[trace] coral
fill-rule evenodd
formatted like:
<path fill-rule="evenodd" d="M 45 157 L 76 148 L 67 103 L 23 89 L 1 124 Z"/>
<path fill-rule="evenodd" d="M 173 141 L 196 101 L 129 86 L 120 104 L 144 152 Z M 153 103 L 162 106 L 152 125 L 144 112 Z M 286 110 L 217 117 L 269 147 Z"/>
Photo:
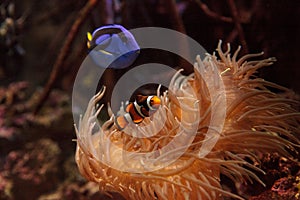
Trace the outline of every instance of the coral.
<path fill-rule="evenodd" d="M 223 52 L 220 43 L 217 49 L 220 60 L 214 55 L 207 55 L 202 61 L 198 55 L 194 68 L 194 73 L 188 76 L 184 76 L 177 73 L 173 78 L 168 89 L 161 97 L 162 105 L 156 114 L 157 119 L 150 122 L 146 120 L 139 126 L 129 126 L 126 133 L 117 129 L 113 122 L 114 115 L 110 112 L 111 118 L 100 127 L 98 132 L 94 132 L 97 116 L 102 107 L 93 107 L 104 96 L 105 88 L 92 98 L 76 132 L 77 136 L 76 162 L 82 175 L 89 180 L 98 183 L 101 191 L 117 191 L 127 199 L 221 199 L 227 196 L 238 199 L 243 199 L 243 194 L 235 194 L 222 188 L 220 181 L 220 175 L 224 176 L 235 183 L 256 182 L 265 185 L 257 174 L 264 173 L 260 166 L 262 154 L 266 152 L 277 152 L 282 156 L 290 157 L 290 153 L 297 153 L 296 147 L 299 143 L 300 123 L 299 102 L 289 97 L 295 97 L 288 89 L 256 77 L 255 73 L 259 68 L 271 65 L 276 59 L 271 58 L 258 61 L 249 59 L 263 54 L 250 54 L 236 60 L 240 47 L 231 57 L 229 44 L 227 51 Z M 180 136 L 189 136 L 192 140 L 181 156 L 184 141 L 175 140 Z M 168 157 L 178 156 L 177 160 L 168 163 Z M 170 151 L 164 152 L 164 147 L 171 143 Z M 210 145 L 217 137 L 215 146 Z M 146 157 L 141 156 L 144 152 L 149 153 Z M 213 72 L 217 69 L 219 75 Z M 225 106 L 223 97 L 226 97 Z M 137 137 L 142 135 L 150 137 Z"/>
<path fill-rule="evenodd" d="M 72 126 L 62 128 L 64 124 L 71 124 L 71 117 L 68 100 L 68 96 L 64 93 L 55 89 L 45 103 L 45 105 L 38 115 L 34 115 L 32 111 L 36 103 L 37 95 L 41 91 L 37 90 L 32 94 L 29 94 L 29 84 L 26 82 L 14 82 L 5 87 L 0 87 L 0 150 L 1 154 L 0 165 L 0 199 L 32 199 L 39 196 L 42 192 L 48 192 L 56 187 L 56 184 L 60 179 L 61 172 L 57 170 L 61 159 L 58 144 L 50 140 L 40 138 L 50 137 L 54 139 L 59 138 L 58 143 L 62 143 L 67 139 L 71 143 L 72 134 L 66 135 L 62 137 L 62 133 L 71 132 Z M 32 188 L 38 188 L 34 191 Z"/>
<path fill-rule="evenodd" d="M 16 82 L 11 84 L 7 87 L 0 87 L 0 139 L 13 140 L 18 137 L 21 131 L 29 124 L 34 125 L 44 126 L 49 126 L 60 119 L 64 115 L 71 111 L 68 110 L 68 101 L 69 99 L 66 94 L 56 90 L 52 93 L 50 97 L 47 101 L 45 107 L 39 115 L 34 115 L 32 111 L 37 99 L 37 95 L 40 93 L 38 90 L 31 95 L 33 96 L 28 96 L 28 88 L 29 84 L 26 82 Z"/>
<path fill-rule="evenodd" d="M 1 87 L 0 88 L 0 141 L 3 140 L 13 140 L 16 136 L 18 132 L 18 127 L 22 126 L 25 121 L 26 121 L 25 118 L 20 115 L 17 114 L 19 109 L 19 108 L 23 106 L 21 102 L 25 95 L 25 91 L 24 90 L 28 87 L 28 83 L 24 82 L 18 82 L 16 83 L 11 83 L 7 88 Z"/>
<path fill-rule="evenodd" d="M 4 184 L 6 188 L 4 190 L 6 194 L 10 194 L 12 199 L 33 199 L 38 196 L 42 193 L 50 190 L 54 188 L 58 178 L 57 174 L 59 174 L 59 170 L 58 166 L 59 160 L 60 149 L 56 143 L 48 139 L 42 139 L 35 142 L 29 143 L 25 145 L 24 149 L 16 151 L 11 151 L 7 156 L 5 160 L 1 174 L 3 177 L 3 179 L 12 182 L 11 187 L 7 188 L 9 185 Z M 32 188 L 36 188 L 33 191 Z"/>
<path fill-rule="evenodd" d="M 270 190 L 266 191 L 261 194 L 260 195 L 249 198 L 251 200 L 267 200 L 271 199 L 286 200 L 294 200 L 299 199 L 300 194 L 299 191 L 299 173 L 298 176 L 290 176 L 282 178 L 276 181 Z"/>
<path fill-rule="evenodd" d="M 249 185 L 245 184 L 241 184 L 238 189 L 240 193 L 247 194 L 248 199 L 269 199 L 273 196 L 276 199 L 292 199 L 296 197 L 298 189 L 297 188 L 297 181 L 300 171 L 300 163 L 296 160 L 292 160 L 281 156 L 277 153 L 268 153 L 262 156 L 260 168 L 265 171 L 265 175 L 260 175 L 260 179 L 265 183 L 265 187 L 261 186 L 260 187 L 256 184 Z"/>

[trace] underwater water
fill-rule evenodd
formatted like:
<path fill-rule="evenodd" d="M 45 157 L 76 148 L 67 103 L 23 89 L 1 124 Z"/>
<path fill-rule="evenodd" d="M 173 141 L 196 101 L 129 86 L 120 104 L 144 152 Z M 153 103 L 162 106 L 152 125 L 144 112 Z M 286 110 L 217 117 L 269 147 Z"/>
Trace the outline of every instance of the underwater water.
<path fill-rule="evenodd" d="M 255 108 L 263 115 L 255 123 L 265 127 L 264 131 L 279 138 L 273 146 L 281 142 L 287 146 L 278 145 L 278 149 L 266 148 L 258 153 L 249 147 L 244 153 L 235 149 L 227 151 L 235 155 L 243 154 L 249 150 L 251 156 L 240 157 L 251 166 L 242 162 L 241 167 L 250 171 L 252 175 L 234 173 L 233 168 L 228 167 L 226 173 L 210 174 L 215 180 L 212 185 L 237 196 L 231 196 L 221 192 L 219 199 L 300 199 L 299 129 L 300 119 L 299 115 L 300 71 L 299 42 L 300 28 L 299 24 L 300 4 L 295 0 L 287 2 L 280 0 L 275 2 L 267 0 L 241 1 L 230 0 L 226 1 L 147 0 L 143 1 L 108 0 L 70 1 L 35 1 L 5 0 L 0 2 L 0 199 L 43 199 L 131 199 L 126 192 L 111 192 L 115 185 L 104 187 L 101 181 L 107 178 L 96 176 L 102 168 L 97 165 L 87 168 L 83 163 L 84 156 L 75 158 L 75 153 L 78 143 L 74 123 L 78 126 L 79 116 L 86 113 L 85 107 L 73 107 L 78 104 L 86 105 L 92 96 L 85 96 L 74 92 L 75 81 L 83 63 L 87 63 L 92 71 L 85 73 L 82 88 L 76 88 L 83 93 L 95 84 L 95 95 L 105 84 L 106 93 L 98 103 L 104 107 L 98 116 L 103 129 L 112 134 L 122 132 L 115 126 L 114 121 L 107 123 L 111 114 L 123 116 L 127 113 L 129 118 L 122 118 L 125 128 L 133 128 L 125 122 L 132 119 L 134 127 L 140 127 L 153 120 L 160 111 L 157 107 L 150 112 L 152 104 L 146 97 L 156 95 L 161 80 L 169 83 L 175 73 L 166 71 L 154 71 L 159 66 L 168 66 L 175 71 L 184 70 L 180 73 L 186 77 L 194 73 L 194 66 L 185 59 L 168 50 L 141 47 L 140 41 L 134 42 L 134 37 L 123 30 L 111 30 L 115 24 L 120 24 L 128 30 L 146 27 L 160 27 L 180 32 L 195 40 L 211 55 L 215 52 L 220 39 L 225 56 L 232 58 L 236 49 L 242 45 L 237 60 L 247 54 L 265 52 L 257 59 L 251 58 L 246 61 L 265 60 L 275 64 L 261 68 L 256 66 L 257 71 L 250 78 L 260 78 L 272 82 L 263 86 L 248 82 L 250 90 L 269 91 L 263 98 L 275 96 L 282 100 L 268 105 L 277 111 L 267 112 L 260 112 L 267 104 Z M 171 128 L 184 114 L 177 114 L 175 96 L 183 94 L 174 92 L 164 84 L 159 91 L 162 96 L 168 90 L 167 101 L 162 97 L 158 104 L 163 107 L 165 102 L 171 102 L 169 109 L 173 117 L 164 127 L 168 134 L 172 133 Z M 164 199 L 163 192 L 170 193 L 174 190 L 163 190 L 167 182 L 157 184 L 152 191 L 148 182 L 141 178 L 136 183 L 142 185 L 143 180 L 146 186 L 134 191 L 141 194 L 140 199 Z M 124 81 L 129 83 L 150 82 L 137 88 L 131 94 L 126 90 L 114 91 L 116 86 L 124 86 Z M 149 64 L 148 69 L 125 80 L 124 75 L 145 64 Z M 270 113 L 274 116 L 284 113 L 284 118 L 274 118 L 271 129 L 263 118 Z M 232 120 L 242 121 L 249 114 L 252 104 Z M 142 142 L 126 145 L 130 151 L 149 151 L 139 146 Z M 213 187 L 203 191 L 203 196 L 218 194 Z M 91 54 L 92 50 L 87 44 L 90 40 L 96 44 L 96 54 Z M 201 93 L 206 87 L 195 95 L 201 103 L 207 93 Z M 217 54 L 220 67 L 230 65 Z M 248 129 L 258 131 L 253 127 L 249 127 L 252 122 L 250 119 L 242 125 Z M 182 86 L 183 79 L 177 78 L 174 84 L 174 88 Z M 108 67 L 103 67 L 104 61 L 94 62 L 103 59 L 114 62 Z M 242 137 L 236 139 L 242 144 L 251 144 Z M 150 36 L 151 41 L 165 40 L 154 35 Z M 195 162 L 192 166 L 203 173 L 203 169 Z M 151 148 L 158 148 L 165 142 L 152 144 Z M 231 97 L 229 93 L 228 103 L 244 93 Z M 131 184 L 122 179 L 124 187 L 128 189 Z M 178 44 L 179 40 L 172 41 L 185 51 L 184 45 Z M 231 44 L 231 51 L 226 54 L 227 43 Z M 234 157 L 226 155 L 221 158 L 228 161 Z M 98 27 L 108 26 L 105 31 L 99 32 Z M 171 181 L 172 175 L 159 175 Z M 84 155 L 87 151 L 83 148 L 77 151 Z M 124 172 L 111 175 L 116 175 L 125 178 Z M 167 174 L 172 170 L 166 168 L 163 173 Z M 124 136 L 124 144 L 131 139 Z M 191 193 L 195 193 L 185 185 L 185 189 Z M 190 175 L 186 180 L 196 181 Z M 233 71 L 222 70 L 224 75 Z M 91 134 L 96 135 L 98 129 L 94 129 Z M 267 145 L 268 137 L 261 143 Z M 248 175 L 259 179 L 247 179 Z M 136 98 L 140 94 L 144 95 L 142 99 Z M 119 112 L 123 102 L 124 111 Z M 178 177 L 184 177 L 183 173 L 178 173 Z M 254 170 L 252 165 L 263 171 Z M 118 134 L 113 139 L 117 143 Z M 114 171 L 111 167 L 106 171 Z M 94 177 L 88 176 L 90 171 Z M 150 193 L 142 193 L 145 189 Z M 169 199 L 177 198 L 170 195 Z M 238 76 L 231 80 L 238 80 Z M 271 83 L 280 85 L 275 87 Z M 191 86 L 198 88 L 197 84 Z M 194 79 L 188 79 L 193 83 Z"/>

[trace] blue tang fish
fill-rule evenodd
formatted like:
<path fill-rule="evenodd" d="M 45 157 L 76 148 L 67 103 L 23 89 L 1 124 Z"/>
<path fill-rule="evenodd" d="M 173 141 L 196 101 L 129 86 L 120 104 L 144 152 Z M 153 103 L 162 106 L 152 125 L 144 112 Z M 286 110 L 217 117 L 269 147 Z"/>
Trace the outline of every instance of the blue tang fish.
<path fill-rule="evenodd" d="M 88 40 L 87 45 L 89 50 L 89 54 L 96 65 L 97 65 L 103 68 L 108 68 L 121 69 L 126 68 L 133 64 L 133 63 L 139 55 L 140 49 L 135 39 L 131 33 L 121 25 L 113 24 L 109 25 L 103 26 L 95 30 L 92 34 L 88 32 L 87 35 Z"/>

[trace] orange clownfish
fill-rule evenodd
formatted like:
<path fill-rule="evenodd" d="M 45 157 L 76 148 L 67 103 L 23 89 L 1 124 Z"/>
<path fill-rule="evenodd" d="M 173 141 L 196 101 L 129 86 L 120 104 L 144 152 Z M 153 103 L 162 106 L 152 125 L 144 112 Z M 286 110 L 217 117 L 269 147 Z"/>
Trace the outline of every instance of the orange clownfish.
<path fill-rule="evenodd" d="M 145 119 L 143 118 L 151 116 L 157 109 L 158 109 L 161 104 L 161 99 L 157 96 L 149 96 L 137 95 L 137 97 L 135 101 L 130 103 L 126 105 L 126 110 L 125 108 L 126 113 L 122 115 L 117 115 L 115 118 L 115 124 L 118 128 L 119 130 L 123 130 L 128 124 L 132 122 L 136 124 L 140 123 Z"/>

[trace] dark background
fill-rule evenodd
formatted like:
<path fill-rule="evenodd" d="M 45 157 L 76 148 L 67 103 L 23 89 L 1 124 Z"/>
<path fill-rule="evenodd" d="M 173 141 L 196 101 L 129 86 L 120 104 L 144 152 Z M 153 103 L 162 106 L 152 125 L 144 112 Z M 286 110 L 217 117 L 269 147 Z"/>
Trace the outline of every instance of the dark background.
<path fill-rule="evenodd" d="M 66 58 L 59 71 L 59 77 L 54 85 L 70 92 L 75 73 L 87 53 L 85 48 L 86 38 L 86 33 L 106 23 L 120 23 L 129 29 L 138 27 L 151 26 L 164 27 L 186 32 L 189 36 L 196 40 L 209 52 L 213 52 L 220 38 L 223 42 L 223 47 L 228 42 L 232 43 L 233 50 L 239 45 L 244 44 L 242 54 L 249 53 L 265 52 L 264 57 L 276 57 L 278 61 L 274 65 L 260 70 L 260 75 L 266 79 L 292 89 L 298 92 L 300 91 L 299 76 L 299 29 L 300 2 L 295 0 L 289 1 L 279 0 L 273 1 L 269 0 L 239 1 L 235 2 L 241 24 L 244 40 L 242 41 L 234 23 L 226 22 L 215 18 L 205 13 L 195 1 L 177 1 L 180 18 L 179 22 L 175 20 L 174 13 L 170 10 L 169 1 L 155 0 L 136 1 L 131 0 L 112 6 L 121 8 L 110 10 L 102 6 L 106 3 L 107 8 L 110 1 L 100 1 L 89 13 L 75 35 Z M 84 6 L 85 1 L 32 1 L 26 1 L 15 1 L 15 13 L 13 18 L 23 22 L 16 26 L 16 33 L 12 36 L 25 51 L 23 56 L 16 55 L 11 45 L 5 46 L 5 50 L 1 47 L 1 74 L 0 79 L 2 84 L 7 84 L 12 81 L 25 80 L 42 87 L 47 81 L 56 59 L 66 39 L 70 33 L 71 26 L 78 17 L 79 10 Z M 220 16 L 231 17 L 232 13 L 228 1 L 210 0 L 212 1 L 203 1 L 211 11 Z M 177 27 L 182 22 L 183 27 Z"/>

